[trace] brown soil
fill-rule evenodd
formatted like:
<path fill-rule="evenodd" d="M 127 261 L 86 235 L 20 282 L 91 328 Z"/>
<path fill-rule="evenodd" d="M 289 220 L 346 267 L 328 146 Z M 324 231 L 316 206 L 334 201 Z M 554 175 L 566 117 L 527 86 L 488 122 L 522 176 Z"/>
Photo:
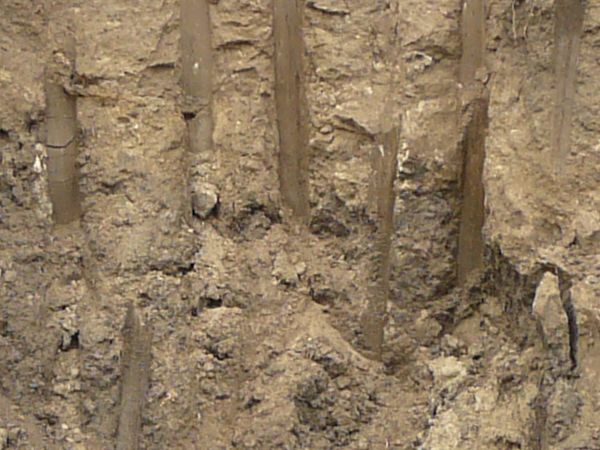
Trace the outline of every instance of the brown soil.
<path fill-rule="evenodd" d="M 551 0 L 180 0 L 123 1 L 2 0 L 0 18 L 0 449 L 458 449 L 600 449 L 599 391 L 600 285 L 600 168 L 597 43 L 600 30 L 600 10 L 594 2 Z"/>

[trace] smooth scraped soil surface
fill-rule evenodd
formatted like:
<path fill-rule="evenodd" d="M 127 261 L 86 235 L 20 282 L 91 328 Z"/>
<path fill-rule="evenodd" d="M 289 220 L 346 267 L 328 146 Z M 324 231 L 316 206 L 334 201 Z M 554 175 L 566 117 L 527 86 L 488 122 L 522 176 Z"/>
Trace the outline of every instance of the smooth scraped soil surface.
<path fill-rule="evenodd" d="M 490 97 L 484 125 L 468 125 L 469 110 L 459 78 L 464 36 L 461 30 L 462 2 L 457 0 L 302 0 L 302 73 L 308 153 L 300 178 L 308 182 L 309 217 L 302 224 L 283 206 L 280 168 L 272 0 L 209 0 L 212 57 L 211 154 L 190 156 L 181 82 L 180 3 L 175 0 L 4 0 L 0 1 L 0 449 L 112 449 L 125 433 L 143 449 L 533 449 L 600 449 L 600 66 L 600 5 L 587 1 L 582 23 L 558 0 L 489 0 L 485 9 L 485 70 L 475 75 Z M 55 37 L 64 32 L 75 37 L 77 60 L 70 76 L 61 78 L 66 93 L 77 98 L 80 221 L 55 225 L 48 188 L 45 78 L 49 61 L 61 56 Z M 375 137 L 390 119 L 400 125 L 390 250 L 390 291 L 381 360 L 365 351 L 361 323 L 371 295 L 379 226 L 374 208 L 374 158 L 383 151 Z M 471 126 L 486 145 L 482 183 L 485 189 L 484 268 L 460 287 L 457 272 L 465 132 Z"/>

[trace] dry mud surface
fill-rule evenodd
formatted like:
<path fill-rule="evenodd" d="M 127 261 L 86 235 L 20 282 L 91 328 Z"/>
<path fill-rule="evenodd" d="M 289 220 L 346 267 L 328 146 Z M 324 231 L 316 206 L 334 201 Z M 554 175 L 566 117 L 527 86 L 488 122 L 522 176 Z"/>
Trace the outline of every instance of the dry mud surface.
<path fill-rule="evenodd" d="M 536 0 L 196 0 L 1 0 L 0 11 L 0 449 L 516 449 L 600 449 L 600 207 L 600 68 L 600 8 L 596 1 Z M 62 177 L 55 155 L 77 147 L 75 170 Z M 74 141 L 57 141 L 76 126 Z M 59 112 L 76 103 L 76 116 Z"/>

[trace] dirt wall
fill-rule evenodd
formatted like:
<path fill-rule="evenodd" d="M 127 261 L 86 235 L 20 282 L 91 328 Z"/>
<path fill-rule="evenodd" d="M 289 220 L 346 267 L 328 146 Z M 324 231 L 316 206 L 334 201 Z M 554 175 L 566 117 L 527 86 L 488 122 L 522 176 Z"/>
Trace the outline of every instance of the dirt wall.
<path fill-rule="evenodd" d="M 270 0 L 88 2 L 6 0 L 0 9 L 0 448 L 106 449 L 132 442 L 140 448 L 256 449 L 279 448 L 569 449 L 597 447 L 598 307 L 598 171 L 595 50 L 599 7 L 587 1 L 565 15 L 565 2 L 544 0 L 457 1 L 307 0 L 274 5 Z M 56 126 L 55 100 L 74 102 L 77 116 L 67 124 L 75 134 L 78 213 L 58 222 L 52 180 L 52 128 Z M 71 59 L 63 35 L 73 36 L 77 55 Z M 468 28 L 469 6 L 476 7 L 475 28 Z M 477 57 L 472 70 L 462 73 L 471 51 Z M 59 97 L 48 95 L 48 74 Z M 280 28 L 283 18 L 295 29 Z M 460 242 L 476 242 L 471 251 Z M 122 392 L 135 392 L 132 403 Z"/>

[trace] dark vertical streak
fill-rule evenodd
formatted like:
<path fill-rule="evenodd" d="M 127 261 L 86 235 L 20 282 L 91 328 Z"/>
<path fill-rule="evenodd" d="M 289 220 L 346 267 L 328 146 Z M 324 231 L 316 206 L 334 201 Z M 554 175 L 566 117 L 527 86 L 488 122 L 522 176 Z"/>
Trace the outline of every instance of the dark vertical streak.
<path fill-rule="evenodd" d="M 569 354 L 571 365 L 571 370 L 575 370 L 578 365 L 578 351 L 579 329 L 577 319 L 576 310 L 572 300 L 571 293 L 572 282 L 571 277 L 567 272 L 559 268 L 555 268 L 555 272 L 558 278 L 561 301 L 567 318 L 569 337 Z"/>
<path fill-rule="evenodd" d="M 273 0 L 273 29 L 275 44 L 275 96 L 279 137 L 279 174 L 280 190 L 284 204 L 291 209 L 296 217 L 304 220 L 309 216 L 308 151 L 307 107 L 305 93 L 303 67 L 304 45 L 302 35 L 303 2 L 299 0 Z"/>
<path fill-rule="evenodd" d="M 471 83 L 475 78 L 477 70 L 484 65 L 485 53 L 485 0 L 463 0 L 462 21 L 461 33 L 462 37 L 462 52 L 459 77 L 460 82 L 464 85 Z"/>
<path fill-rule="evenodd" d="M 65 32 L 55 44 L 59 47 L 58 52 L 66 57 L 69 67 L 65 68 L 69 73 L 64 73 L 65 67 L 52 61 L 46 71 L 45 87 L 46 105 L 46 117 L 47 131 L 46 144 L 48 155 L 48 171 L 49 195 L 53 208 L 53 219 L 56 224 L 65 224 L 78 219 L 80 215 L 80 197 L 76 161 L 78 154 L 78 133 L 76 97 L 65 91 L 64 84 L 74 70 L 75 62 L 75 40 L 71 32 Z M 51 22 L 48 27 L 53 27 Z"/>
<path fill-rule="evenodd" d="M 458 280 L 461 285 L 465 283 L 471 273 L 483 267 L 484 245 L 482 230 L 485 222 L 485 192 L 483 182 L 483 175 L 485 156 L 485 144 L 488 121 L 488 99 L 484 97 L 474 99 L 470 106 L 471 115 L 466 128 L 462 143 L 463 156 L 461 214 L 459 232 L 458 261 Z"/>
<path fill-rule="evenodd" d="M 117 434 L 116 450 L 136 450 L 140 448 L 143 411 L 146 394 L 149 384 L 149 380 L 151 357 L 151 333 L 148 327 L 141 324 L 135 306 L 129 304 L 123 329 L 124 344 L 122 358 L 123 364 L 121 378 L 121 396 L 120 413 Z"/>
<path fill-rule="evenodd" d="M 585 11 L 585 4 L 583 0 L 556 0 L 554 5 L 555 13 L 555 41 L 554 45 L 555 83 L 555 90 L 552 121 L 551 142 L 552 160 L 556 172 L 558 172 L 564 161 L 569 150 L 572 119 L 572 113 L 574 101 L 577 66 L 580 48 L 580 42 Z"/>
<path fill-rule="evenodd" d="M 457 276 L 459 285 L 463 285 L 471 273 L 480 270 L 483 266 L 484 243 L 482 234 L 485 217 L 484 207 L 485 193 L 483 181 L 483 174 L 485 155 L 485 143 L 488 121 L 488 106 L 489 98 L 486 87 L 481 85 L 477 78 L 477 71 L 485 67 L 485 0 L 464 0 L 462 18 L 462 54 L 459 73 L 459 78 L 463 88 L 463 102 L 466 106 L 466 122 L 466 126 L 461 144 L 463 163 L 461 178 L 461 204 L 457 264 Z"/>
<path fill-rule="evenodd" d="M 397 158 L 399 142 L 399 127 L 394 127 L 389 131 L 382 133 L 378 141 L 379 147 L 376 151 L 376 158 L 375 185 L 377 205 L 377 219 L 378 227 L 376 240 L 376 264 L 370 299 L 365 313 L 363 317 L 363 336 L 365 345 L 374 358 L 381 359 L 387 310 L 390 294 L 391 250 L 392 237 L 394 233 L 394 212 L 395 196 L 394 185 L 397 169 Z"/>
<path fill-rule="evenodd" d="M 189 153 L 187 160 L 188 184 L 192 185 L 195 176 L 200 173 L 202 164 L 213 159 L 213 118 L 212 113 L 213 81 L 213 57 L 211 39 L 211 26 L 208 0 L 181 0 L 180 13 L 180 39 L 182 66 L 181 81 L 184 100 L 182 110 L 187 126 L 187 142 Z M 188 219 L 191 219 L 191 198 L 188 210 Z M 192 190 L 189 185 L 188 191 Z"/>

